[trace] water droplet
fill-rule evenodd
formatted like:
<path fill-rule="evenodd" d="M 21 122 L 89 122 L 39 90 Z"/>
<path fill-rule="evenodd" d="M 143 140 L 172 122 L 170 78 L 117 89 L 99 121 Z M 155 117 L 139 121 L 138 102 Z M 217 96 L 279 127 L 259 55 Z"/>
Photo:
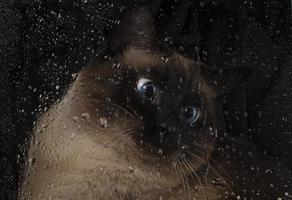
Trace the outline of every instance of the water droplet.
<path fill-rule="evenodd" d="M 91 116 L 87 113 L 82 113 L 81 116 L 83 119 L 89 119 L 90 117 Z"/>
<path fill-rule="evenodd" d="M 108 120 L 106 118 L 102 117 L 101 117 L 99 121 L 101 127 L 103 128 L 107 128 L 108 126 Z"/>
<path fill-rule="evenodd" d="M 129 171 L 130 173 L 134 173 L 135 171 L 133 167 L 129 166 Z"/>
<path fill-rule="evenodd" d="M 29 158 L 28 163 L 30 164 L 28 165 L 33 165 L 35 162 L 35 158 Z"/>
<path fill-rule="evenodd" d="M 73 120 L 76 124 L 77 121 L 78 123 L 79 117 L 75 116 L 74 115 Z"/>

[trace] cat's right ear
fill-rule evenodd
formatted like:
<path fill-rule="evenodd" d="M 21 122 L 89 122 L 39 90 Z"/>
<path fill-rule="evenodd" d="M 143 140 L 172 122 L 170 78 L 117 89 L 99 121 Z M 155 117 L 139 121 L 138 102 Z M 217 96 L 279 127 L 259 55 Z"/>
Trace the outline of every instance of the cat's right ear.
<path fill-rule="evenodd" d="M 125 14 L 122 18 L 119 24 L 116 29 L 112 34 L 110 46 L 112 51 L 116 52 L 120 52 L 130 46 L 136 48 L 149 49 L 152 45 L 155 32 L 153 16 L 149 8 L 143 7 L 139 8 L 135 8 Z"/>

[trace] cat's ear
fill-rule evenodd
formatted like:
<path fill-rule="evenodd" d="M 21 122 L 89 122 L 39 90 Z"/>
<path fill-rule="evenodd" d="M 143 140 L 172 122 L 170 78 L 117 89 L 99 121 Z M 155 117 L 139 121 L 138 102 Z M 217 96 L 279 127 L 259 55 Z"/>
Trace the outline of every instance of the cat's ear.
<path fill-rule="evenodd" d="M 207 80 L 207 81 L 213 85 L 217 92 L 217 96 L 224 96 L 229 94 L 236 89 L 248 78 L 251 73 L 251 69 L 244 67 L 239 67 L 221 68 L 221 69 L 203 66 L 202 65 L 201 70 L 201 71 L 204 76 Z"/>
<path fill-rule="evenodd" d="M 154 32 L 154 22 L 152 14 L 149 8 L 142 7 L 140 8 L 135 8 L 125 14 L 122 18 L 118 26 L 112 35 L 111 42 L 111 51 L 121 51 L 129 46 L 146 49 L 151 47 L 153 42 Z"/>

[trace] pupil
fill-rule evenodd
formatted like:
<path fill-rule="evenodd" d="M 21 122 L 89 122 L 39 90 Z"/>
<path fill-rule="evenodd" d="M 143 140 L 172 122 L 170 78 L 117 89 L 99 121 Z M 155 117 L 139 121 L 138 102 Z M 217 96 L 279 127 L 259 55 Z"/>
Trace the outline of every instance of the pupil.
<path fill-rule="evenodd" d="M 153 97 L 155 92 L 154 86 L 150 85 L 145 85 L 143 86 L 144 94 L 145 96 L 149 98 Z"/>
<path fill-rule="evenodd" d="M 189 107 L 185 108 L 185 112 L 184 110 L 185 114 L 186 119 L 187 118 L 189 118 L 193 117 L 194 113 L 194 111 L 193 107 L 187 106 Z"/>

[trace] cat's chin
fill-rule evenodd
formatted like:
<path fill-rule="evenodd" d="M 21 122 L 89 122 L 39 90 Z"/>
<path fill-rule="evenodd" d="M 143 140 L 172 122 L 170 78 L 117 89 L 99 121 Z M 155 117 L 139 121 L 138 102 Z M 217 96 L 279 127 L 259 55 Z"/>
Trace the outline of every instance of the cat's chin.
<path fill-rule="evenodd" d="M 211 156 L 215 148 L 215 143 L 216 139 L 208 134 L 202 134 L 204 136 L 198 137 L 198 141 L 193 141 L 192 143 L 188 143 L 188 145 L 182 143 L 177 145 L 176 147 L 166 148 L 152 143 L 142 142 L 142 140 L 136 143 L 136 147 L 139 151 L 141 156 L 147 161 L 152 160 L 156 160 L 160 162 L 160 165 L 172 165 L 177 162 L 186 162 L 192 165 L 195 171 L 203 166 L 207 164 L 208 160 Z"/>
<path fill-rule="evenodd" d="M 144 166 L 164 168 L 174 168 L 174 165 L 178 162 L 186 162 L 192 166 L 192 170 L 196 171 L 197 170 L 207 163 L 207 160 L 211 155 L 214 148 L 215 139 L 208 134 L 208 130 L 204 130 L 200 133 L 201 137 L 197 137 L 197 142 L 193 141 L 191 144 L 187 145 L 183 143 L 178 144 L 175 148 L 165 148 L 162 146 L 155 144 L 151 141 L 145 141 L 143 138 L 143 129 L 141 129 L 142 125 L 138 122 L 127 116 L 120 116 L 116 119 L 110 120 L 108 122 L 108 127 L 99 129 L 94 139 L 96 141 L 105 149 L 107 149 L 116 153 L 118 158 L 127 161 L 143 164 Z M 124 123 L 128 125 L 127 127 L 123 127 Z M 119 134 L 115 132 L 119 129 Z M 117 139 L 117 135 L 119 135 Z"/>
<path fill-rule="evenodd" d="M 182 145 L 178 145 L 177 148 L 169 150 L 166 149 L 164 150 L 160 147 L 152 144 L 144 142 L 138 137 L 134 137 L 121 147 L 115 146 L 109 147 L 111 146 L 106 147 L 117 153 L 119 158 L 129 163 L 136 163 L 132 166 L 140 166 L 144 169 L 151 169 L 150 171 L 158 173 L 162 176 L 166 177 L 171 175 L 177 177 L 177 172 L 179 166 L 183 166 L 189 169 L 185 171 L 187 177 L 188 176 L 191 175 L 191 172 L 196 172 L 204 168 L 208 162 L 207 159 L 210 155 L 211 150 L 209 152 L 201 150 L 195 149 L 189 149 Z M 127 166 L 130 168 L 123 171 L 127 172 L 127 170 L 134 171 L 137 169 Z"/>

